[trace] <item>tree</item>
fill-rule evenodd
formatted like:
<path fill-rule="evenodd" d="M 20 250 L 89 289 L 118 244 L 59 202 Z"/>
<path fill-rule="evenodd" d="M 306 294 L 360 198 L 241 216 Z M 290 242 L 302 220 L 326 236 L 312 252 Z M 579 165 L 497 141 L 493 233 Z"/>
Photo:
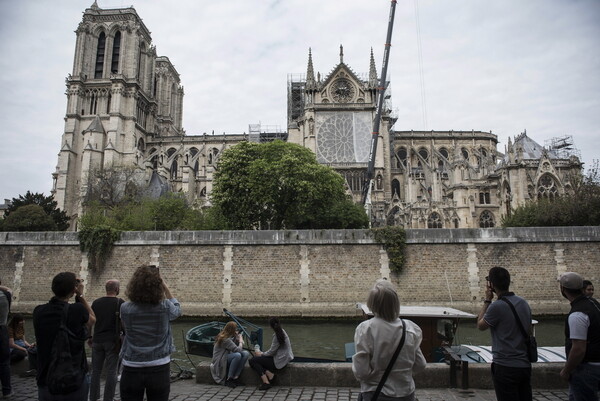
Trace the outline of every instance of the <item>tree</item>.
<path fill-rule="evenodd" d="M 141 200 L 145 196 L 143 174 L 142 170 L 130 167 L 114 167 L 95 168 L 89 171 L 87 178 L 87 191 L 85 197 L 85 201 L 86 205 L 96 202 L 101 205 L 109 209 L 124 205 Z"/>
<path fill-rule="evenodd" d="M 348 200 L 345 194 L 343 178 L 329 167 L 320 165 L 311 151 L 301 146 L 280 141 L 274 141 L 262 144 L 243 142 L 225 151 L 222 155 L 218 164 L 211 198 L 213 203 L 224 217 L 229 227 L 233 229 L 290 229 L 341 228 L 350 225 L 343 213 L 349 209 Z M 358 220 L 354 219 L 352 225 L 356 225 Z M 366 226 L 366 214 L 364 220 Z"/>
<path fill-rule="evenodd" d="M 19 208 L 26 205 L 39 205 L 43 210 L 55 223 L 53 230 L 66 231 L 69 227 L 69 221 L 70 219 L 65 212 L 60 210 L 57 203 L 54 199 L 53 195 L 49 196 L 46 196 L 42 193 L 32 193 L 29 190 L 25 195 L 21 195 L 17 198 L 13 198 L 10 205 L 6 211 L 5 216 L 7 218 Z M 4 228 L 5 231 L 11 231 L 5 228 Z"/>
<path fill-rule="evenodd" d="M 586 175 L 575 178 L 572 190 L 561 197 L 551 200 L 545 198 L 530 202 L 515 209 L 512 213 L 504 218 L 502 224 L 506 227 L 549 226 L 591 226 L 600 225 L 600 167 L 596 160 Z"/>
<path fill-rule="evenodd" d="M 42 206 L 35 204 L 28 204 L 19 207 L 10 214 L 5 220 L 3 224 L 3 229 L 6 231 L 56 231 L 57 227 L 56 223 L 50 215 L 48 215 Z"/>

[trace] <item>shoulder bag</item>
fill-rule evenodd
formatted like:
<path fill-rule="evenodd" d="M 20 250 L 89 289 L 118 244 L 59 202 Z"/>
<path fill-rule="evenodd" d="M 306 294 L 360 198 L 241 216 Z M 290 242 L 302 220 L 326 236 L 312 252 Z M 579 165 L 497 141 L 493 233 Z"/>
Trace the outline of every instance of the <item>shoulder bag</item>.
<path fill-rule="evenodd" d="M 394 353 L 375 391 L 376 392 L 368 392 L 362 393 L 361 391 L 358 401 L 377 401 L 378 398 L 385 383 L 402 348 L 404 344 L 406 335 L 406 326 L 405 322 L 401 319 L 403 331 L 399 344 Z M 386 397 L 385 394 L 382 398 L 388 399 L 391 397 Z"/>
<path fill-rule="evenodd" d="M 503 297 L 498 298 L 505 302 L 509 305 L 515 317 L 518 326 L 521 332 L 525 339 L 525 343 L 527 348 L 527 355 L 530 362 L 537 362 L 538 358 L 537 342 L 535 336 L 528 334 L 525 330 L 513 304 L 510 301 Z"/>

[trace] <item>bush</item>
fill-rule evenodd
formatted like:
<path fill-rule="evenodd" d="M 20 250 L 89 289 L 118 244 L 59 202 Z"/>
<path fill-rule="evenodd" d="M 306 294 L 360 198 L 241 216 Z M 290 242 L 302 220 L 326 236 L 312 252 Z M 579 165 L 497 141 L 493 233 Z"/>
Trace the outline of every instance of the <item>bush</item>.
<path fill-rule="evenodd" d="M 27 204 L 16 209 L 5 218 L 3 225 L 4 231 L 57 231 L 57 226 L 53 218 L 47 214 L 42 206 L 35 204 Z"/>

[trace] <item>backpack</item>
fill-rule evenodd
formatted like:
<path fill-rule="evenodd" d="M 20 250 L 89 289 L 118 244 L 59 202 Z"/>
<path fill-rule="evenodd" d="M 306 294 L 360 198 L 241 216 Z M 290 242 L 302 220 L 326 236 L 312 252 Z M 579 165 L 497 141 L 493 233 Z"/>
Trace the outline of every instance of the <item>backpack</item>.
<path fill-rule="evenodd" d="M 67 326 L 67 315 L 69 303 L 64 305 L 63 314 L 59 328 L 51 348 L 51 357 L 46 378 L 46 384 L 50 393 L 54 395 L 71 393 L 79 389 L 83 383 L 84 375 L 84 369 L 82 368 L 81 361 L 74 360 L 71 354 L 70 337 L 75 341 L 85 341 L 76 337 Z"/>

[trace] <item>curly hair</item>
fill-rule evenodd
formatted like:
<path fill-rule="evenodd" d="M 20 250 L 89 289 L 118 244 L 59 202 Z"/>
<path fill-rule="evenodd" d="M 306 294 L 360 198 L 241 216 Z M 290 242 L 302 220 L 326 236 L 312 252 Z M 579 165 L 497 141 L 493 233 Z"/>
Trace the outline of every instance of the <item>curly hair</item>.
<path fill-rule="evenodd" d="M 126 294 L 131 301 L 135 303 L 154 304 L 158 304 L 164 297 L 164 288 L 162 279 L 160 276 L 159 269 L 153 265 L 143 265 L 138 267 L 127 285 Z"/>

